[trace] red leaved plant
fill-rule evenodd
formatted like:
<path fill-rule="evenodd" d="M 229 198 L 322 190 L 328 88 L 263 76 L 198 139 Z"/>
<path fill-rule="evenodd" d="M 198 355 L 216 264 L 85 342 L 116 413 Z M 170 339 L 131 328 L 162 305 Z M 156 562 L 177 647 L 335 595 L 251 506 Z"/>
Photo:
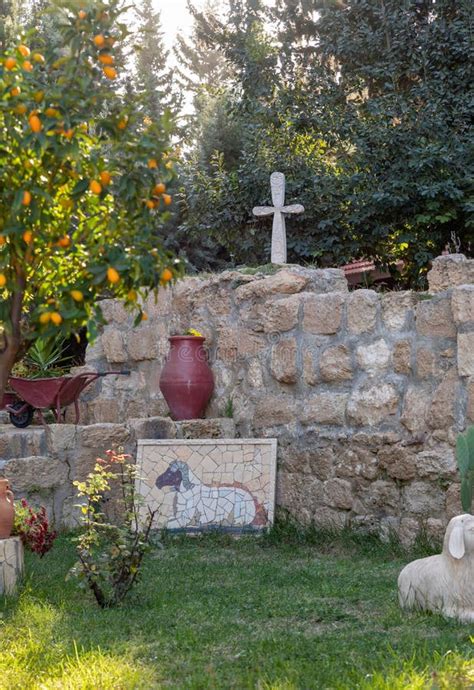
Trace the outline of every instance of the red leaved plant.
<path fill-rule="evenodd" d="M 21 537 L 24 547 L 39 555 L 41 559 L 52 547 L 57 534 L 56 530 L 50 530 L 48 517 L 44 506 L 36 509 L 29 505 L 25 498 L 15 505 L 15 516 L 14 533 Z"/>

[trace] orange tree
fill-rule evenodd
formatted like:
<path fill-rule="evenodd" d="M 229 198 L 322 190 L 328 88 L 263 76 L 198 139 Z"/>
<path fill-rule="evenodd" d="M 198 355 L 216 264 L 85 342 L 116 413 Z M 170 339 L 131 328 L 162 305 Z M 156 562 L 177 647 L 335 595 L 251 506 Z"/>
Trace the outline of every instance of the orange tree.
<path fill-rule="evenodd" d="M 177 277 L 181 268 L 159 244 L 156 229 L 166 218 L 166 208 L 172 203 L 165 186 L 172 173 L 167 151 L 166 123 L 154 123 L 140 114 L 139 103 L 128 102 L 115 86 L 120 70 L 116 61 L 127 29 L 120 21 L 120 0 L 90 1 L 56 1 L 54 10 L 61 15 L 59 44 L 35 52 L 24 38 L 13 51 L 0 55 L 0 401 L 13 364 L 36 338 L 71 334 L 86 325 L 92 338 L 102 318 L 98 298 L 105 294 L 118 297 L 137 310 L 137 322 L 145 316 L 140 309 L 140 297 Z"/>

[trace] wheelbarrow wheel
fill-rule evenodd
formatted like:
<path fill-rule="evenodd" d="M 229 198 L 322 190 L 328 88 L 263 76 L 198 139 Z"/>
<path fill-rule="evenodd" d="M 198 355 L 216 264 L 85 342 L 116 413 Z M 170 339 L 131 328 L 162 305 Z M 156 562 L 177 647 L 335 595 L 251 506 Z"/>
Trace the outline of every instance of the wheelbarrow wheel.
<path fill-rule="evenodd" d="M 15 427 L 20 428 L 25 428 L 30 425 L 33 419 L 34 410 L 31 406 L 27 406 L 25 410 L 19 414 L 15 414 L 12 412 L 9 413 L 10 421 Z M 26 405 L 22 402 L 18 402 L 11 405 L 11 409 L 15 410 L 19 410 Z"/>

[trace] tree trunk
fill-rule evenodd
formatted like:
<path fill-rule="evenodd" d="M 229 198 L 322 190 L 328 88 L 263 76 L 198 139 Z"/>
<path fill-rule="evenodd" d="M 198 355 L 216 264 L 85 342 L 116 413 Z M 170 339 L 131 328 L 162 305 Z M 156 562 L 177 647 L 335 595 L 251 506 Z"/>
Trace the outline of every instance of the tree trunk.
<path fill-rule="evenodd" d="M 1 404 L 11 370 L 15 362 L 21 346 L 21 318 L 25 286 L 26 283 L 25 276 L 21 268 L 17 265 L 15 268 L 16 272 L 16 282 L 15 289 L 10 298 L 10 323 L 4 324 L 4 330 L 0 342 L 0 404 Z"/>

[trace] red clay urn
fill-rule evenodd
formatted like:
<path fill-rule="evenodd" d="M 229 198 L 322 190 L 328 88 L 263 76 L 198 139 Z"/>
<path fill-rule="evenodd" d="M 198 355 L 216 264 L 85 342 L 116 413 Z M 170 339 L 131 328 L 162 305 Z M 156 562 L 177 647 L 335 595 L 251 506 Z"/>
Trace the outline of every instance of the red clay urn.
<path fill-rule="evenodd" d="M 214 378 L 207 359 L 207 353 L 204 347 L 205 338 L 201 336 L 186 335 L 169 337 L 170 345 L 170 353 L 162 370 L 159 383 L 161 391 L 170 409 L 172 417 L 175 421 L 202 418 L 214 388 Z"/>
<path fill-rule="evenodd" d="M 10 537 L 13 528 L 14 518 L 14 497 L 9 485 L 9 481 L 4 478 L 0 478 L 0 539 L 6 539 Z"/>

